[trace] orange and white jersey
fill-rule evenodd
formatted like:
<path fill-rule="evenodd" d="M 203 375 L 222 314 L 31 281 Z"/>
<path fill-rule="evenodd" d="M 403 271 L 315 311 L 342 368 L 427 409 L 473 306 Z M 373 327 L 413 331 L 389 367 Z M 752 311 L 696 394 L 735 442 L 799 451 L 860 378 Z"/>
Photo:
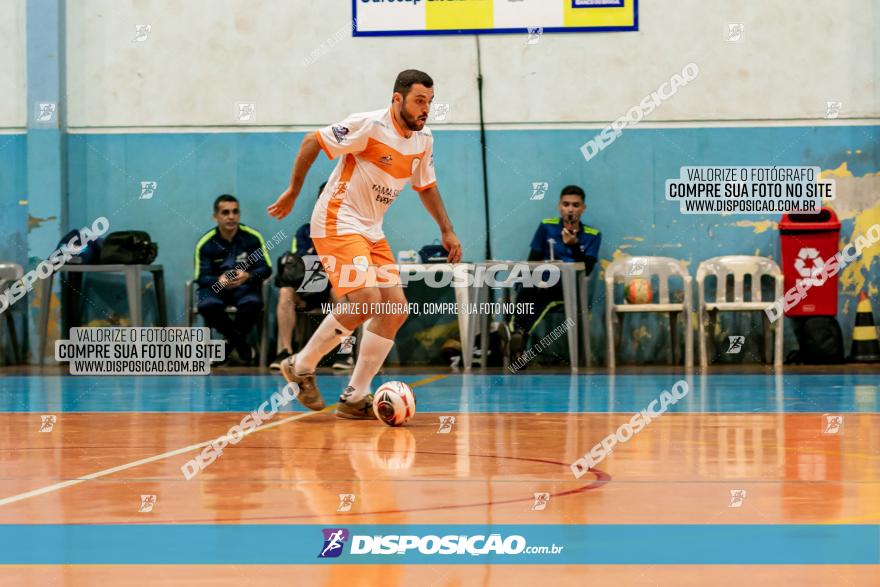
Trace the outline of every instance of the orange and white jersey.
<path fill-rule="evenodd" d="M 410 179 L 414 190 L 421 192 L 436 185 L 433 158 L 433 137 L 427 126 L 406 138 L 389 109 L 353 114 L 341 122 L 315 131 L 321 147 L 330 159 L 340 159 L 314 209 L 311 218 L 311 236 L 315 238 L 353 234 L 359 234 L 374 242 L 383 239 L 382 220 L 388 208 L 400 194 Z"/>

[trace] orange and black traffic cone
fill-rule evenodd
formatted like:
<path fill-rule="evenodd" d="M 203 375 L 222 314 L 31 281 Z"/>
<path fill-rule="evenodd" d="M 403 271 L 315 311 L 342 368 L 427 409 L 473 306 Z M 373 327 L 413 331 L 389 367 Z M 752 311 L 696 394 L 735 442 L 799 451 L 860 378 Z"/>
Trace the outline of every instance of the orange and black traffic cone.
<path fill-rule="evenodd" d="M 872 312 L 870 300 L 864 291 L 861 291 L 858 302 L 850 357 L 849 362 L 880 362 L 880 344 Z"/>

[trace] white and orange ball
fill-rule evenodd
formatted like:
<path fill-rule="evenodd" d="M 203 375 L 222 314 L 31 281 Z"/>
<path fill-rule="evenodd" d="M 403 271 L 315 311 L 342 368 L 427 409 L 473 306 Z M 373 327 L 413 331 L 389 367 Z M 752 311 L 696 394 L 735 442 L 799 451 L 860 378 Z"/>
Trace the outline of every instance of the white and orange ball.
<path fill-rule="evenodd" d="M 626 284 L 626 301 L 630 304 L 647 304 L 651 302 L 653 298 L 653 293 L 650 281 L 643 278 L 634 278 Z"/>
<path fill-rule="evenodd" d="M 392 381 L 381 384 L 374 394 L 373 403 L 373 409 L 376 416 L 379 420 L 390 426 L 400 426 L 410 420 L 416 413 L 416 400 L 412 388 L 405 383 L 398 381 Z"/>
<path fill-rule="evenodd" d="M 397 427 L 391 428 L 387 427 L 382 429 L 373 428 L 374 432 L 372 439 L 372 450 L 367 452 L 371 457 L 374 467 L 392 475 L 403 475 L 414 465 L 416 454 L 416 439 L 407 427 Z"/>

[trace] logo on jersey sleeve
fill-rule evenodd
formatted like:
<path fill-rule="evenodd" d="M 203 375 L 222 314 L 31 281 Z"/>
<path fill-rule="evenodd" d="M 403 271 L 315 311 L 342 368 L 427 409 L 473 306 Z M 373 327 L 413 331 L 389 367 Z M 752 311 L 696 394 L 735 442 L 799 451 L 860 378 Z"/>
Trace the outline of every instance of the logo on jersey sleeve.
<path fill-rule="evenodd" d="M 350 132 L 350 129 L 342 125 L 336 125 L 331 127 L 331 129 L 338 143 L 342 144 L 347 140 L 346 137 Z"/>

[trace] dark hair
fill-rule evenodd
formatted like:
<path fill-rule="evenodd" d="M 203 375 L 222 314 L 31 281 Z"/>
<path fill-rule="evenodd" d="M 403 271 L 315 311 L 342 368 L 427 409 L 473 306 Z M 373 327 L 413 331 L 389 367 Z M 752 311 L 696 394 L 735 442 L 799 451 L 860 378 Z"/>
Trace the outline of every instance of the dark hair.
<path fill-rule="evenodd" d="M 238 200 L 233 196 L 229 194 L 222 194 L 215 199 L 214 204 L 214 211 L 215 213 L 219 211 L 220 204 L 223 202 L 231 202 L 238 203 Z"/>
<path fill-rule="evenodd" d="M 580 197 L 582 201 L 585 201 L 585 194 L 582 188 L 578 186 L 574 185 L 568 185 L 563 188 L 560 195 L 560 199 L 566 195 L 575 195 Z"/>
<path fill-rule="evenodd" d="M 415 84 L 420 84 L 428 88 L 432 88 L 434 83 L 432 78 L 426 73 L 418 70 L 411 69 L 400 72 L 397 77 L 394 86 L 394 93 L 400 93 L 405 99 L 411 88 Z"/>

